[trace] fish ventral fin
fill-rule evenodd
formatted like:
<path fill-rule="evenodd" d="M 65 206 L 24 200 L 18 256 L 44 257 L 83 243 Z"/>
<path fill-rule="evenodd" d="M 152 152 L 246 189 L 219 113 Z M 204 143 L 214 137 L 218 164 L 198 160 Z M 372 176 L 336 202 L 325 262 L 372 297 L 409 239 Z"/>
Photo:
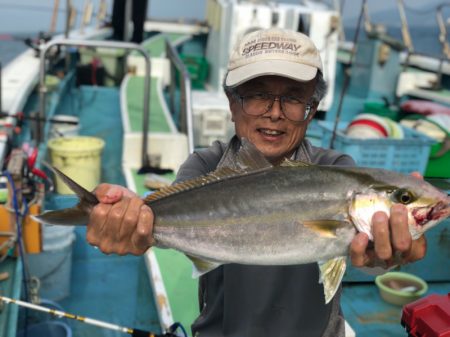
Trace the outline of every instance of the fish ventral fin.
<path fill-rule="evenodd" d="M 309 221 L 302 221 L 302 224 L 306 227 L 313 231 L 320 236 L 325 237 L 331 238 L 335 238 L 336 236 L 336 230 L 347 225 L 347 222 L 338 220 L 313 220 Z"/>
<path fill-rule="evenodd" d="M 323 283 L 324 290 L 325 302 L 327 304 L 332 300 L 338 289 L 340 285 L 346 269 L 346 257 L 337 257 L 324 262 L 318 262 L 320 273 L 320 278 L 319 282 Z"/>
<path fill-rule="evenodd" d="M 220 266 L 223 263 L 211 261 L 185 254 L 192 261 L 193 265 L 193 272 L 192 277 L 195 278 L 199 277 Z"/>
<path fill-rule="evenodd" d="M 216 171 L 211 172 L 206 175 L 187 180 L 162 189 L 146 197 L 145 201 L 150 202 L 158 200 L 171 195 L 196 188 L 203 186 L 229 178 L 249 173 L 254 171 L 271 168 L 272 166 L 263 155 L 254 145 L 244 138 L 241 140 L 242 145 L 235 156 L 226 156 Z"/>

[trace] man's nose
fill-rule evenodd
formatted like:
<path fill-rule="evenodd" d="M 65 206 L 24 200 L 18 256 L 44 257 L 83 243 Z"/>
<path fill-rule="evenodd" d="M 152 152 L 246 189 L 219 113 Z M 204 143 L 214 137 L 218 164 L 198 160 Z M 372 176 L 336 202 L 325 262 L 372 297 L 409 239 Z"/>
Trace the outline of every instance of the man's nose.
<path fill-rule="evenodd" d="M 283 116 L 283 113 L 281 103 L 281 98 L 279 97 L 275 97 L 272 105 L 268 112 L 267 112 L 272 120 L 277 120 Z"/>

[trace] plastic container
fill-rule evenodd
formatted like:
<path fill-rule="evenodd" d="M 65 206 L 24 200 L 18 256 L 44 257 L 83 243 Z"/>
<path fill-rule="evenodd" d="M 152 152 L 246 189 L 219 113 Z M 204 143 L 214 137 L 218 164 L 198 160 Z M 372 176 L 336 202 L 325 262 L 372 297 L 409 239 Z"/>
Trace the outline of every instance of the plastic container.
<path fill-rule="evenodd" d="M 386 102 L 382 101 L 370 101 L 365 103 L 364 104 L 364 112 L 367 113 L 375 114 L 382 117 L 386 117 L 391 119 L 395 121 L 399 121 L 402 117 L 404 114 L 398 108 L 392 107 L 386 104 Z"/>
<path fill-rule="evenodd" d="M 76 238 L 72 227 L 52 226 L 44 226 L 43 231 L 43 252 L 36 254 L 30 254 L 28 257 L 30 270 L 30 274 L 39 278 L 40 282 L 40 286 L 39 293 L 41 297 L 54 301 L 58 301 L 63 299 L 70 295 L 71 280 L 72 258 L 73 242 Z"/>
<path fill-rule="evenodd" d="M 403 127 L 404 139 L 398 139 L 387 138 L 381 139 L 359 139 L 351 138 L 345 135 L 344 131 L 347 127 L 347 123 L 339 123 L 336 134 L 333 146 L 335 150 L 348 154 L 355 160 L 358 166 L 365 167 L 382 168 L 408 174 L 414 171 L 424 174 L 428 161 L 431 145 L 436 142 L 434 140 L 414 130 Z M 333 130 L 333 123 L 326 121 L 319 121 L 319 126 L 323 128 L 322 147 L 329 148 Z"/>
<path fill-rule="evenodd" d="M 386 302 L 393 304 L 402 306 L 418 299 L 424 295 L 428 291 L 428 286 L 426 282 L 417 276 L 408 273 L 400 272 L 389 272 L 376 277 L 375 282 L 379 289 L 380 295 Z"/>
<path fill-rule="evenodd" d="M 323 132 L 322 128 L 318 125 L 318 121 L 313 119 L 309 124 L 307 129 L 306 132 L 306 138 L 310 141 L 312 145 L 317 147 L 321 147 L 322 143 Z"/>
<path fill-rule="evenodd" d="M 200 89 L 204 88 L 204 84 L 207 78 L 208 74 L 209 66 L 206 58 L 202 56 L 194 55 L 180 54 L 181 59 L 185 65 L 190 75 L 192 86 L 195 89 Z"/>
<path fill-rule="evenodd" d="M 52 165 L 59 169 L 75 181 L 88 190 L 92 190 L 100 183 L 101 165 L 101 153 L 104 146 L 104 141 L 100 138 L 79 136 L 77 137 L 64 137 L 51 139 L 48 143 Z M 74 194 L 57 176 L 56 181 L 56 189 L 59 194 Z"/>
<path fill-rule="evenodd" d="M 401 322 L 402 326 L 406 329 L 409 337 L 418 337 L 422 336 L 431 337 L 450 337 L 450 292 L 446 295 L 432 294 L 422 299 L 416 301 L 407 305 L 403 308 Z"/>
<path fill-rule="evenodd" d="M 55 321 L 47 321 L 40 323 L 31 325 L 27 327 L 26 331 L 22 330 L 17 333 L 17 337 L 26 337 L 24 336 L 31 337 L 72 337 L 72 331 L 70 327 L 66 323 Z"/>
<path fill-rule="evenodd" d="M 416 129 L 425 133 L 431 138 L 436 139 L 436 143 L 431 146 L 431 149 L 427 167 L 424 175 L 425 177 L 444 178 L 450 178 L 450 132 L 445 129 L 442 125 L 438 124 L 435 120 L 418 115 L 411 115 L 406 119 L 402 120 L 402 124 L 409 126 L 411 128 Z"/>
<path fill-rule="evenodd" d="M 75 226 L 56 226 L 44 224 L 42 227 L 42 231 L 43 251 L 53 251 L 61 249 L 67 246 L 73 242 L 75 233 L 74 235 Z"/>
<path fill-rule="evenodd" d="M 427 177 L 446 178 L 450 178 L 450 151 L 447 149 L 445 153 L 441 154 L 445 148 L 445 143 L 440 143 L 432 145 L 431 149 L 430 156 L 426 170 L 424 176 Z"/>

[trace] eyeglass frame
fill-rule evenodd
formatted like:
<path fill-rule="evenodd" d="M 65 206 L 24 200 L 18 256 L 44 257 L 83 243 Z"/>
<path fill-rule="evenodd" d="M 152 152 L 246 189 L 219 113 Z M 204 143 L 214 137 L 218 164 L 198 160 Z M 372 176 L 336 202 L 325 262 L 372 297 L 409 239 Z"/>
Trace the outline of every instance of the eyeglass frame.
<path fill-rule="evenodd" d="M 248 113 L 244 108 L 244 98 L 254 96 L 256 95 L 243 95 L 239 94 L 236 90 L 232 90 L 231 93 L 234 97 L 240 101 L 242 110 L 246 115 L 253 117 L 259 117 L 263 115 L 272 110 L 275 101 L 279 101 L 281 110 L 286 119 L 294 123 L 302 123 L 308 120 L 312 110 L 313 103 L 310 99 L 308 102 L 304 102 L 296 97 L 291 95 L 276 95 L 268 93 L 262 92 L 258 93 L 266 95 L 271 98 L 271 102 L 263 113 L 257 115 Z M 298 121 L 290 119 L 286 114 L 283 107 L 284 105 L 284 101 L 287 97 L 291 97 L 296 99 L 305 106 L 305 115 L 304 119 Z"/>

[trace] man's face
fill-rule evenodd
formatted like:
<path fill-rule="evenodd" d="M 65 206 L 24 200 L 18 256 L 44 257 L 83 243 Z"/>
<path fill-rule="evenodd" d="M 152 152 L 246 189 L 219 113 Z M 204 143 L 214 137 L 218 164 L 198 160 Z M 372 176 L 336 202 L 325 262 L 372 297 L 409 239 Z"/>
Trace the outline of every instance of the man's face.
<path fill-rule="evenodd" d="M 244 112 L 242 108 L 241 101 L 235 97 L 229 94 L 230 105 L 236 133 L 239 138 L 245 137 L 258 148 L 268 160 L 275 164 L 286 157 L 290 157 L 303 139 L 306 131 L 307 125 L 314 114 L 316 106 L 312 106 L 312 110 L 307 120 L 300 122 L 293 122 L 286 118 L 281 109 L 280 100 L 275 100 L 271 110 L 259 116 L 252 116 Z M 262 76 L 244 83 L 236 88 L 236 92 L 241 96 L 257 93 L 269 93 L 275 95 L 293 96 L 299 98 L 305 102 L 309 102 L 314 92 L 315 84 L 315 80 L 307 82 L 298 82 L 284 77 L 276 76 Z"/>

